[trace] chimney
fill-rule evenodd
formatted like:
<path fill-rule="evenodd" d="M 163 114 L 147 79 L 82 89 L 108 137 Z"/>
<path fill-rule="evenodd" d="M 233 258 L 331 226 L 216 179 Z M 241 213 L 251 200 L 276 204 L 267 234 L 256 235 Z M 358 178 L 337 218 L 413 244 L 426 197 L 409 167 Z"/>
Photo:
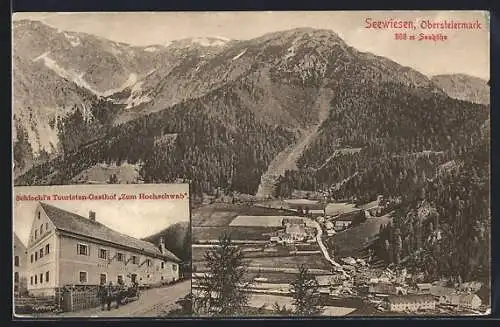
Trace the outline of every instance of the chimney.
<path fill-rule="evenodd" d="M 165 247 L 164 240 L 163 236 L 161 236 L 159 242 L 159 244 L 160 250 L 162 254 L 165 252 Z"/>
<path fill-rule="evenodd" d="M 95 222 L 96 220 L 96 213 L 93 211 L 89 211 L 89 218 L 90 220 Z"/>

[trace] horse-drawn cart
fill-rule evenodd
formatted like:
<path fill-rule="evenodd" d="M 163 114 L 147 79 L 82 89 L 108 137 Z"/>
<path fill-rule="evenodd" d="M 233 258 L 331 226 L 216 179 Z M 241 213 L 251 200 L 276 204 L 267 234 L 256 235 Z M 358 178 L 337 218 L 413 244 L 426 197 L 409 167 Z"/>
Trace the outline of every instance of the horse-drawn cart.
<path fill-rule="evenodd" d="M 131 287 L 126 287 L 118 289 L 118 293 L 117 295 L 121 300 L 121 304 L 125 304 L 139 299 L 140 295 L 140 291 L 138 287 L 136 286 L 129 286 Z"/>

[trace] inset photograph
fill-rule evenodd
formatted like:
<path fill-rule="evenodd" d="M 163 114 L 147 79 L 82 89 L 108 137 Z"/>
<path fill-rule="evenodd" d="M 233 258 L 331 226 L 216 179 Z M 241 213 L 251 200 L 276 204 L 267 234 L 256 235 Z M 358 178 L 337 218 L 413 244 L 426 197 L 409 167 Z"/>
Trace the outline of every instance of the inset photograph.
<path fill-rule="evenodd" d="M 19 317 L 164 317 L 190 315 L 190 307 L 186 308 L 186 297 L 191 293 L 190 270 L 190 237 L 189 184 L 150 184 L 130 185 L 86 185 L 70 186 L 14 187 L 13 243 L 14 247 L 14 316 Z"/>

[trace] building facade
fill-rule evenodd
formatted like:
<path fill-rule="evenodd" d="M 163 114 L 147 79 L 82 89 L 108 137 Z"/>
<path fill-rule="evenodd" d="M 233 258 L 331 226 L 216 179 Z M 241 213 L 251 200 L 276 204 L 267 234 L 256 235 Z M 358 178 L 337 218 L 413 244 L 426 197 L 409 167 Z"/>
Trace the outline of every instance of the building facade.
<path fill-rule="evenodd" d="M 115 284 L 122 282 L 126 284 L 136 282 L 140 285 L 154 285 L 179 279 L 179 271 L 178 264 L 182 261 L 164 247 L 163 239 L 157 247 L 151 243 L 119 233 L 98 222 L 94 212 L 90 212 L 88 219 L 78 215 L 41 202 L 36 208 L 27 251 L 27 272 L 28 292 L 35 296 L 45 296 L 54 295 L 57 288 L 69 285 L 97 285 L 111 282 Z"/>
<path fill-rule="evenodd" d="M 306 231 L 306 223 L 303 219 L 299 218 L 284 218 L 282 222 L 282 224 L 285 228 L 285 233 L 294 241 L 303 241 L 306 237 L 307 236 Z"/>
<path fill-rule="evenodd" d="M 14 256 L 13 265 L 13 279 L 14 277 L 13 286 L 14 296 L 25 295 L 27 292 L 27 280 L 26 276 L 27 254 L 27 248 L 14 232 L 13 245 L 13 252 Z"/>
<path fill-rule="evenodd" d="M 424 294 L 420 295 L 408 295 L 390 296 L 386 298 L 386 306 L 389 311 L 398 312 L 409 312 L 423 310 L 434 310 L 436 306 L 436 301 L 433 296 Z"/>

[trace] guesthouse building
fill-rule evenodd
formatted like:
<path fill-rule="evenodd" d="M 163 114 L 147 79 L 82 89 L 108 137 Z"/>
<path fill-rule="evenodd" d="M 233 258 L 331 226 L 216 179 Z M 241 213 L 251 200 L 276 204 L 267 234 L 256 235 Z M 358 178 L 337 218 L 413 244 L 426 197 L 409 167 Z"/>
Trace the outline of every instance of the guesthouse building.
<path fill-rule="evenodd" d="M 163 240 L 157 245 L 120 233 L 99 222 L 96 217 L 96 213 L 91 211 L 87 218 L 45 203 L 39 203 L 35 210 L 27 250 L 27 267 L 26 272 L 29 294 L 35 296 L 45 296 L 54 295 L 57 289 L 69 285 L 97 285 L 111 282 L 115 284 L 121 282 L 128 284 L 136 282 L 140 285 L 152 285 L 179 280 L 179 264 L 181 260 L 165 248 Z"/>

